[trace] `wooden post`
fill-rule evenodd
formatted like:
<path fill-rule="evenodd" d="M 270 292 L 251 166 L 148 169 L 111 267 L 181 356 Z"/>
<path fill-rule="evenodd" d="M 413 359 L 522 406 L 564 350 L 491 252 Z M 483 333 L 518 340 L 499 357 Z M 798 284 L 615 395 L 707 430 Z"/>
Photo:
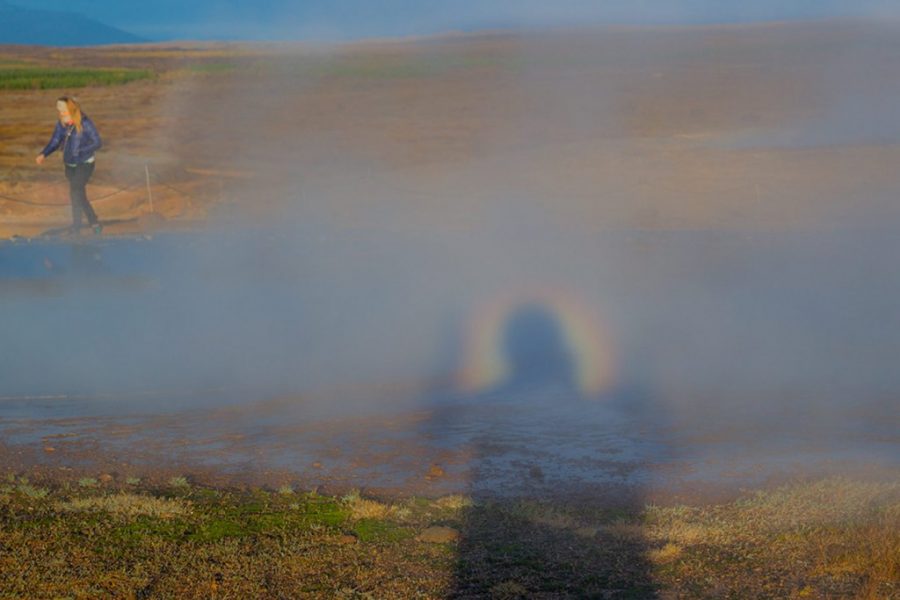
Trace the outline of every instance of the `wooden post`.
<path fill-rule="evenodd" d="M 150 181 L 149 168 L 148 164 L 145 164 L 145 169 L 147 190 L 149 203 L 150 207 L 150 212 L 154 213 L 152 194 L 150 185 Z"/>

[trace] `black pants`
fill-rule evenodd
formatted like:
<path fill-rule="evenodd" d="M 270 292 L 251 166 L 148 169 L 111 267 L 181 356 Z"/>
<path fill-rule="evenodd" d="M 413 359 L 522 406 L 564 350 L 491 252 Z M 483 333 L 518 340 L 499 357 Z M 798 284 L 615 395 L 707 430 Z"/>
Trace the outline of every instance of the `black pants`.
<path fill-rule="evenodd" d="M 73 224 L 74 229 L 80 228 L 82 220 L 82 212 L 86 215 L 89 223 L 92 226 L 98 224 L 98 218 L 86 195 L 86 186 L 94 171 L 95 166 L 94 163 L 81 163 L 74 167 L 66 165 L 65 172 L 70 185 L 70 196 Z"/>

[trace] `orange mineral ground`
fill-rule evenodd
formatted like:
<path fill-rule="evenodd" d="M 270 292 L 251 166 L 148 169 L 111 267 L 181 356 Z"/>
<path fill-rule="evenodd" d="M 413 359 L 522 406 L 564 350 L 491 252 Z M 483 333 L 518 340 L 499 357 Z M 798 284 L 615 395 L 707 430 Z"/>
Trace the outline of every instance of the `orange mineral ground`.
<path fill-rule="evenodd" d="M 898 113 L 893 101 L 900 86 L 900 34 L 893 26 L 851 21 L 680 28 L 622 28 L 518 34 L 490 33 L 322 47 L 302 45 L 160 44 L 65 50 L 8 46 L 0 48 L 0 63 L 61 67 L 151 68 L 156 77 L 124 85 L 66 90 L 0 90 L 0 236 L 30 236 L 68 221 L 67 189 L 57 155 L 39 169 L 32 160 L 50 136 L 55 96 L 74 91 L 106 140 L 89 191 L 110 234 L 162 228 L 195 227 L 218 215 L 278 220 L 285 210 L 345 225 L 384 228 L 469 227 L 518 199 L 562 222 L 588 228 L 771 230 L 832 228 L 838 225 L 882 223 L 897 216 Z"/>

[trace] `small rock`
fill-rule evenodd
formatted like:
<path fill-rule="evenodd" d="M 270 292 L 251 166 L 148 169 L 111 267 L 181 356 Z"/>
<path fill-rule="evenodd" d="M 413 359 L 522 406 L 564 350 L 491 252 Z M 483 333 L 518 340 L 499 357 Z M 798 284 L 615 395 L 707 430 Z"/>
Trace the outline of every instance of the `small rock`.
<path fill-rule="evenodd" d="M 339 544 L 346 545 L 355 544 L 359 540 L 355 536 L 347 534 L 339 536 L 337 540 Z"/>
<path fill-rule="evenodd" d="M 418 537 L 419 541 L 430 543 L 448 543 L 457 541 L 459 539 L 460 535 L 458 531 L 449 527 L 439 526 L 432 526 L 424 530 Z"/>

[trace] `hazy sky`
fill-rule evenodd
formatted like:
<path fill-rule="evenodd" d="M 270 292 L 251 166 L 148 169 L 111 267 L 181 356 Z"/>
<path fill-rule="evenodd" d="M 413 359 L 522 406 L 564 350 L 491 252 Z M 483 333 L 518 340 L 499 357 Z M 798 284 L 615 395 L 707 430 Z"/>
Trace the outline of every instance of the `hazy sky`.
<path fill-rule="evenodd" d="M 117 0 L 10 0 L 14 4 L 29 8 L 73 11 L 152 39 L 305 39 L 334 40 L 370 37 L 423 34 L 458 29 L 471 30 L 480 28 L 603 23 L 697 23 L 819 18 L 842 16 L 889 16 L 900 12 L 900 0 L 699 0 L 433 0 L 192 0 L 156 0 L 152 2 L 134 3 Z"/>

